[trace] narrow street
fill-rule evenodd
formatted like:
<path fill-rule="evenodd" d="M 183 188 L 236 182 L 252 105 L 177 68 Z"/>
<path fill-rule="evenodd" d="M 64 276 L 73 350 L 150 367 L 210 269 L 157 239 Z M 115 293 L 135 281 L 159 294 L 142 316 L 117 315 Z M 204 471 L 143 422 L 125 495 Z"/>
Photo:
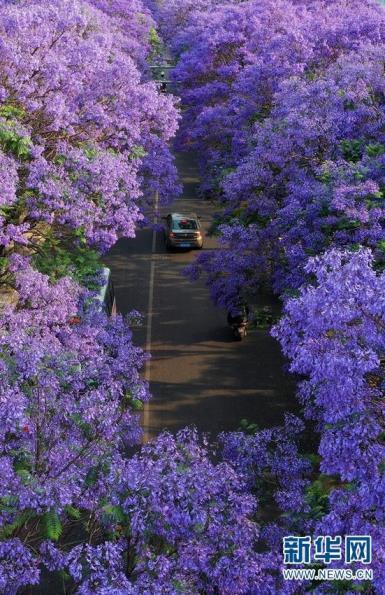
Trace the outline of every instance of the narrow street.
<path fill-rule="evenodd" d="M 112 272 L 119 312 L 125 313 L 137 308 L 145 317 L 144 325 L 135 332 L 135 340 L 141 346 L 150 348 L 152 360 L 147 372 L 151 383 L 152 400 L 144 416 L 146 440 L 155 436 L 165 429 L 175 431 L 187 425 L 195 425 L 199 430 L 216 434 L 223 430 L 238 429 L 241 418 L 245 418 L 261 427 L 270 426 L 281 422 L 285 411 L 295 410 L 294 382 L 282 369 L 284 361 L 277 343 L 263 330 L 253 330 L 242 343 L 233 341 L 230 329 L 226 325 L 226 313 L 212 305 L 203 281 L 192 283 L 182 275 L 182 270 L 196 255 L 195 251 L 167 253 L 162 234 L 158 232 L 154 245 L 152 229 L 139 230 L 136 239 L 120 239 L 105 259 Z M 184 186 L 183 197 L 162 212 L 197 212 L 205 230 L 209 227 L 213 208 L 211 204 L 196 197 L 198 180 L 193 158 L 186 156 L 178 156 L 177 163 Z M 216 239 L 206 237 L 204 249 L 211 250 L 216 247 Z M 149 303 L 152 308 L 152 316 L 148 316 Z M 151 318 L 150 332 L 147 326 Z M 152 289 L 153 297 L 148 296 Z"/>

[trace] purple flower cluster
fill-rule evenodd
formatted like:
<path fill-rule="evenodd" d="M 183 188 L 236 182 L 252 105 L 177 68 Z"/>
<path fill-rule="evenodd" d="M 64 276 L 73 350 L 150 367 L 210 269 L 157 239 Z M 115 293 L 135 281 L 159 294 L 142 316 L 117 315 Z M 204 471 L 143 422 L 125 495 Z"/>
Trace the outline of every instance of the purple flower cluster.
<path fill-rule="evenodd" d="M 116 477 L 125 471 L 127 448 L 139 442 L 141 434 L 138 407 L 149 398 L 147 383 L 140 379 L 139 372 L 145 360 L 143 352 L 132 344 L 131 331 L 120 315 L 109 319 L 94 303 L 90 295 L 81 306 L 80 288 L 66 277 L 52 285 L 47 277 L 32 269 L 25 258 L 15 255 L 11 261 L 19 297 L 18 305 L 3 312 L 0 333 L 0 477 L 0 532 L 3 537 L 12 536 L 13 540 L 4 542 L 3 547 L 19 539 L 30 552 L 25 559 L 20 557 L 16 546 L 6 554 L 15 558 L 14 578 L 5 561 L 0 564 L 3 574 L 4 592 L 9 592 L 14 583 L 31 584 L 35 581 L 39 560 L 30 558 L 38 535 L 46 533 L 48 538 L 57 540 L 65 530 L 71 518 L 80 518 L 80 512 L 94 514 L 99 510 L 103 499 L 109 495 Z M 34 568 L 34 574 L 26 572 L 28 564 Z"/>
<path fill-rule="evenodd" d="M 285 353 L 291 360 L 291 370 L 306 377 L 299 385 L 299 396 L 304 406 L 306 416 L 317 423 L 320 433 L 321 473 L 334 478 L 334 484 L 329 494 L 330 509 L 318 522 L 316 530 L 319 534 L 371 534 L 375 544 L 373 565 L 375 569 L 376 583 L 380 593 L 383 583 L 384 554 L 382 545 L 385 539 L 384 522 L 385 481 L 383 463 L 385 459 L 384 428 L 385 409 L 384 404 L 385 377 L 381 363 L 385 350 L 384 328 L 385 324 L 384 273 L 378 274 L 373 267 L 373 256 L 370 250 L 362 248 L 357 253 L 333 249 L 309 261 L 304 270 L 315 277 L 314 284 L 301 288 L 299 297 L 288 300 L 285 306 L 285 316 L 272 333 L 281 341 Z"/>
<path fill-rule="evenodd" d="M 85 1 L 67 2 L 44 2 L 24 0 L 20 3 L 1 2 L 0 7 L 0 70 L 1 74 L 0 145 L 3 174 L 0 183 L 0 204 L 10 208 L 2 212 L 2 245 L 11 247 L 11 242 L 21 243 L 27 229 L 37 230 L 39 222 L 50 223 L 58 238 L 82 237 L 84 241 L 102 251 L 113 245 L 119 236 L 134 236 L 136 224 L 142 219 L 141 206 L 144 195 L 158 189 L 162 200 L 171 199 L 178 191 L 175 168 L 167 143 L 176 131 L 178 117 L 173 98 L 159 93 L 154 83 L 148 81 L 146 61 L 151 49 L 149 39 L 153 21 L 149 13 L 138 0 L 126 7 L 124 2 Z"/>
<path fill-rule="evenodd" d="M 8 540 L 4 542 L 0 542 L 0 589 L 2 593 L 6 593 L 10 595 L 16 595 L 20 588 L 26 584 L 35 585 L 39 583 L 39 575 L 38 562 L 27 548 L 23 546 L 22 542 L 18 538 Z"/>
<path fill-rule="evenodd" d="M 137 440 L 140 435 L 138 415 L 132 409 L 133 400 L 144 401 L 148 398 L 147 387 L 140 379 L 138 370 L 143 365 L 144 357 L 141 351 L 132 345 L 131 334 L 121 317 L 110 319 L 92 308 L 88 311 L 80 311 L 77 298 L 78 288 L 66 278 L 53 285 L 42 275 L 23 263 L 24 267 L 16 275 L 19 292 L 19 302 L 17 308 L 7 310 L 2 321 L 0 341 L 1 363 L 1 415 L 2 466 L 1 495 L 5 498 L 14 492 L 14 486 L 18 484 L 17 499 L 13 503 L 12 512 L 30 509 L 42 511 L 52 508 L 60 511 L 68 504 L 87 506 L 89 480 L 86 475 L 103 460 L 106 464 L 112 452 L 117 464 L 116 453 Z M 96 497 L 94 484 L 90 495 L 92 502 Z"/>
<path fill-rule="evenodd" d="M 207 446 L 199 441 L 195 431 L 183 429 L 175 437 L 165 433 L 131 459 L 116 484 L 114 514 L 119 517 L 115 524 L 121 534 L 113 543 L 105 542 L 95 547 L 77 546 L 61 560 L 61 567 L 65 568 L 79 586 L 78 593 L 171 593 L 186 593 L 261 594 L 272 595 L 280 590 L 280 580 L 275 574 L 281 558 L 275 553 L 257 553 L 256 549 L 259 539 L 259 528 L 253 517 L 256 510 L 256 500 L 248 491 L 242 472 L 226 462 L 211 463 Z M 55 567 L 57 554 L 50 552 L 51 562 Z"/>

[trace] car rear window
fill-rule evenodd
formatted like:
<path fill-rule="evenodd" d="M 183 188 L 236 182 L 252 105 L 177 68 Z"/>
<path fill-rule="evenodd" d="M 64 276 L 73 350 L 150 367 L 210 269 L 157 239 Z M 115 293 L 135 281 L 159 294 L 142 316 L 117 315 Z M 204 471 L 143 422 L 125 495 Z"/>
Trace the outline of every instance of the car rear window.
<path fill-rule="evenodd" d="M 198 228 L 196 220 L 188 218 L 184 218 L 182 219 L 174 219 L 173 222 L 173 229 L 178 230 L 197 230 Z"/>

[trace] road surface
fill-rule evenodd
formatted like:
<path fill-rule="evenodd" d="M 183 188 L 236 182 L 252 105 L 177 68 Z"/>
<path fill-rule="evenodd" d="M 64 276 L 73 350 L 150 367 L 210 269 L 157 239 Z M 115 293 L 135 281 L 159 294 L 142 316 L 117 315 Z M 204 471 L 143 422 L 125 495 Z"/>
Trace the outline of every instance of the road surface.
<path fill-rule="evenodd" d="M 216 434 L 221 431 L 238 429 L 241 419 L 248 419 L 262 428 L 282 422 L 285 410 L 295 411 L 294 382 L 283 370 L 284 361 L 277 342 L 270 337 L 268 331 L 260 330 L 251 331 L 244 342 L 235 342 L 226 323 L 226 313 L 212 305 L 203 281 L 192 283 L 182 275 L 183 268 L 196 256 L 196 252 L 167 253 L 162 234 L 158 232 L 154 239 L 152 229 L 139 230 L 136 239 L 121 239 L 106 257 L 106 264 L 111 267 L 117 300 L 118 310 L 124 314 L 135 308 L 145 314 L 145 325 L 134 332 L 134 338 L 139 345 L 150 348 L 152 360 L 147 372 L 153 397 L 144 417 L 145 440 L 154 437 L 164 429 L 175 431 L 187 425 L 195 425 L 199 430 Z M 184 186 L 183 197 L 164 211 L 195 212 L 200 216 L 204 228 L 208 228 L 214 208 L 209 202 L 200 200 L 196 194 L 198 179 L 192 156 L 178 156 L 177 163 Z M 211 250 L 217 246 L 215 238 L 206 238 L 204 249 Z"/>

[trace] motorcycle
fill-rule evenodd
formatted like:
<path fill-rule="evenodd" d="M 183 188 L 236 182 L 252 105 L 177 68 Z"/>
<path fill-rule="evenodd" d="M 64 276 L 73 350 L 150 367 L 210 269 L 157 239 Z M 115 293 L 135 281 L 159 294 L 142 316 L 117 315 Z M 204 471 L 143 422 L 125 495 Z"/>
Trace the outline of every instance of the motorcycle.
<path fill-rule="evenodd" d="M 248 318 L 249 311 L 247 306 L 242 306 L 234 310 L 229 311 L 227 319 L 228 323 L 232 330 L 234 336 L 236 340 L 241 340 L 247 336 Z"/>
<path fill-rule="evenodd" d="M 241 340 L 247 336 L 247 321 L 242 322 L 238 323 L 233 323 L 231 326 L 234 336 L 237 340 Z"/>

